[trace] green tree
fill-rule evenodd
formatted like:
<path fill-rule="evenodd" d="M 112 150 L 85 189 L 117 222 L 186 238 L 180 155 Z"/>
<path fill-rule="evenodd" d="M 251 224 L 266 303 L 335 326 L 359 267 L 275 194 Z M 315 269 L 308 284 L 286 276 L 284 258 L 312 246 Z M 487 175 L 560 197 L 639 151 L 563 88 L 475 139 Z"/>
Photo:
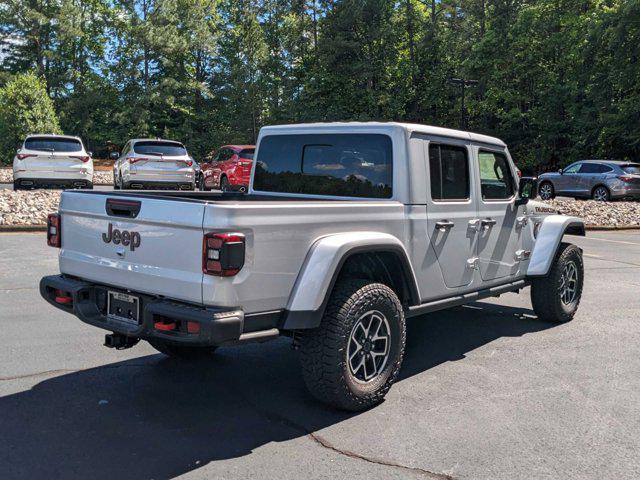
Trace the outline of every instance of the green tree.
<path fill-rule="evenodd" d="M 0 155 L 3 163 L 9 163 L 12 159 L 16 149 L 28 134 L 38 133 L 43 134 L 62 134 L 53 104 L 47 93 L 44 80 L 33 73 L 19 74 L 6 84 L 4 88 L 0 89 Z"/>

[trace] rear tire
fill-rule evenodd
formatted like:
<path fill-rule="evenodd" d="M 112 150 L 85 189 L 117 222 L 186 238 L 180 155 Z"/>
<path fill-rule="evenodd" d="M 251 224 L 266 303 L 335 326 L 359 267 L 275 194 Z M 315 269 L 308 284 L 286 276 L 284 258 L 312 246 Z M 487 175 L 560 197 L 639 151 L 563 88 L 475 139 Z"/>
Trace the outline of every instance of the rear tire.
<path fill-rule="evenodd" d="M 564 323 L 573 319 L 580 303 L 584 279 L 584 269 L 582 255 L 580 249 L 573 244 L 561 243 L 549 273 L 547 277 L 534 279 L 531 288 L 531 298 L 534 311 L 540 320 L 558 323 Z"/>
<path fill-rule="evenodd" d="M 596 201 L 601 201 L 605 202 L 610 201 L 610 193 L 607 187 L 601 185 L 596 187 L 595 187 L 592 192 L 592 199 Z"/>
<path fill-rule="evenodd" d="M 14 179 L 13 185 L 13 189 L 14 191 L 21 190 L 22 188 L 19 181 L 15 181 Z"/>
<path fill-rule="evenodd" d="M 208 346 L 204 347 L 177 345 L 163 340 L 155 339 L 149 339 L 148 342 L 151 346 L 161 353 L 170 357 L 183 360 L 195 360 L 211 358 L 213 355 L 217 347 L 213 346 Z"/>
<path fill-rule="evenodd" d="M 343 410 L 356 411 L 367 409 L 381 402 L 397 377 L 403 360 L 406 338 L 405 318 L 401 304 L 395 292 L 386 285 L 365 280 L 347 280 L 340 283 L 334 288 L 319 327 L 304 333 L 300 348 L 303 377 L 309 391 L 320 401 Z"/>

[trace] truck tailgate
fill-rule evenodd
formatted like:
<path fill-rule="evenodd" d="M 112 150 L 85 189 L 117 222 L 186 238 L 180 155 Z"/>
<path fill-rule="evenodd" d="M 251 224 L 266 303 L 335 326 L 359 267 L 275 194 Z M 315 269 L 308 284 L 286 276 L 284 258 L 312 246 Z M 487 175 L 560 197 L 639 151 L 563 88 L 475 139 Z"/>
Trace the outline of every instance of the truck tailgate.
<path fill-rule="evenodd" d="M 99 283 L 190 302 L 202 303 L 202 259 L 204 203 L 170 199 L 73 192 L 63 192 L 60 205 L 62 237 L 62 246 L 59 259 L 61 272 Z M 138 211 L 134 218 L 130 217 L 132 211 Z"/>

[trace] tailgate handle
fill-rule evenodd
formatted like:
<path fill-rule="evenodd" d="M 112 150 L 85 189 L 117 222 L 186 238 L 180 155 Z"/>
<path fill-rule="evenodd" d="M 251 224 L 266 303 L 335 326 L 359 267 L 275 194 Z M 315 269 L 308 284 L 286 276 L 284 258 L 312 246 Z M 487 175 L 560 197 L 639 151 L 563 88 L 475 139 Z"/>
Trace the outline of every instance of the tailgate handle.
<path fill-rule="evenodd" d="M 141 207 L 141 201 L 122 200 L 111 198 L 106 199 L 106 211 L 108 215 L 117 217 L 134 218 L 138 215 Z"/>

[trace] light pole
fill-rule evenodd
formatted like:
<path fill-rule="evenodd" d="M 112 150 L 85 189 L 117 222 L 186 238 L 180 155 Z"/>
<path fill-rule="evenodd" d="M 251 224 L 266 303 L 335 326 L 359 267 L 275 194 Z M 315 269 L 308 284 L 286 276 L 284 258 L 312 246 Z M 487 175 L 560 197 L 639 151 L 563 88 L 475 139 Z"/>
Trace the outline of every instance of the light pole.
<path fill-rule="evenodd" d="M 454 85 L 459 85 L 461 88 L 461 121 L 460 128 L 463 130 L 468 130 L 465 105 L 465 91 L 467 86 L 473 86 L 478 84 L 478 80 L 467 79 L 457 78 L 451 78 L 447 80 Z"/>

